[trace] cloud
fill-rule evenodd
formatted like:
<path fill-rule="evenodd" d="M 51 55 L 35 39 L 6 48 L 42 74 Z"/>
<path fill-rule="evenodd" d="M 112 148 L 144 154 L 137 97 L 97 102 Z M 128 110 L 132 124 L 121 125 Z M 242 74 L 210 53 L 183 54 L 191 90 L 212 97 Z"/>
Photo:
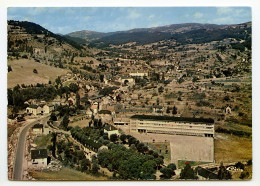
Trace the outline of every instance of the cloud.
<path fill-rule="evenodd" d="M 195 12 L 197 13 L 193 14 L 193 16 L 195 19 L 199 19 L 203 17 L 205 15 L 199 12 Z"/>
<path fill-rule="evenodd" d="M 49 8 L 38 7 L 36 8 L 29 8 L 28 14 L 32 15 L 36 15 L 43 14 L 44 12 L 44 14 L 48 13 L 49 9 Z"/>
<path fill-rule="evenodd" d="M 219 7 L 221 8 L 217 8 L 217 15 L 225 15 L 234 13 L 234 12 L 233 8 L 227 7 Z"/>
<path fill-rule="evenodd" d="M 140 17 L 142 15 L 139 13 L 134 9 L 129 9 L 128 14 L 129 12 L 128 18 L 131 19 L 136 19 Z"/>
<path fill-rule="evenodd" d="M 82 18 L 79 18 L 83 20 L 85 21 L 89 21 L 91 18 L 91 16 L 86 16 Z"/>
<path fill-rule="evenodd" d="M 154 16 L 156 15 L 152 14 L 147 17 L 150 19 L 152 19 L 156 17 Z"/>

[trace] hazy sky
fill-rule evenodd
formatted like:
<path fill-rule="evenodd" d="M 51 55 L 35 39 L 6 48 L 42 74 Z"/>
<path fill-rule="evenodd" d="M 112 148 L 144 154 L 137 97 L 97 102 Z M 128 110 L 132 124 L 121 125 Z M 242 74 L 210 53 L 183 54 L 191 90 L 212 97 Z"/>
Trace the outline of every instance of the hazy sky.
<path fill-rule="evenodd" d="M 118 31 L 127 30 L 135 28 L 142 28 L 160 26 L 179 23 L 202 23 L 225 24 L 236 24 L 251 21 L 251 9 L 248 7 L 178 7 L 142 8 L 136 7 L 132 8 L 122 7 L 96 7 L 74 8 L 46 8 L 42 7 L 38 8 L 25 8 L 21 7 L 17 8 L 13 7 L 8 9 L 8 20 L 13 20 L 28 21 L 36 23 L 55 33 L 67 34 L 74 31 L 85 30 L 104 32 Z"/>

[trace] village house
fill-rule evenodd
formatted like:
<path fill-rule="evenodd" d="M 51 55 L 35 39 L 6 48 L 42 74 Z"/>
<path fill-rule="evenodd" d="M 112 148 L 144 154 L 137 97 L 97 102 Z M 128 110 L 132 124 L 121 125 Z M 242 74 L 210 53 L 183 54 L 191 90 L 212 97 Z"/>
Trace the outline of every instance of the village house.
<path fill-rule="evenodd" d="M 135 79 L 129 76 L 122 76 L 120 79 L 122 84 L 128 84 L 129 83 L 130 84 L 134 84 L 135 81 L 133 80 Z"/>
<path fill-rule="evenodd" d="M 86 116 L 87 118 L 91 118 L 93 114 L 93 113 L 89 108 L 86 112 Z"/>
<path fill-rule="evenodd" d="M 54 106 L 52 105 L 46 105 L 42 106 L 34 105 L 30 105 L 30 106 L 26 108 L 26 113 L 29 114 L 37 115 L 42 114 L 47 114 L 51 113 L 52 110 L 54 110 Z"/>
<path fill-rule="evenodd" d="M 94 114 L 97 114 L 98 112 L 99 107 L 99 103 L 98 102 L 94 102 L 91 106 L 91 108 Z"/>
<path fill-rule="evenodd" d="M 37 115 L 43 113 L 42 107 L 35 105 L 30 105 L 30 106 L 26 108 L 26 113 L 29 114 Z"/>
<path fill-rule="evenodd" d="M 37 150 L 31 150 L 31 160 L 32 164 L 36 165 L 40 167 L 46 167 L 48 163 L 47 158 L 48 160 L 47 149 L 39 149 Z"/>
<path fill-rule="evenodd" d="M 43 108 L 43 112 L 44 114 L 48 114 L 52 112 L 53 109 L 54 111 L 54 105 L 44 105 Z"/>
<path fill-rule="evenodd" d="M 138 72 L 132 72 L 128 74 L 132 77 L 137 77 L 141 78 L 148 77 L 148 72 L 140 72 L 136 71 Z"/>
<path fill-rule="evenodd" d="M 104 129 L 104 133 L 107 133 L 108 135 L 108 137 L 109 139 L 112 134 L 116 134 L 118 137 L 120 135 L 119 131 L 114 127 L 111 125 L 107 125 Z"/>
<path fill-rule="evenodd" d="M 100 119 L 101 117 L 102 122 L 104 123 L 108 123 L 112 122 L 112 118 L 111 111 L 107 110 L 101 110 L 98 112 Z"/>
<path fill-rule="evenodd" d="M 158 113 L 162 114 L 164 109 L 163 106 L 159 105 L 154 105 L 153 107 L 153 111 L 154 113 Z"/>
<path fill-rule="evenodd" d="M 32 128 L 32 132 L 33 134 L 37 134 L 38 135 L 43 134 L 43 124 L 37 123 L 39 124 L 35 124 Z"/>

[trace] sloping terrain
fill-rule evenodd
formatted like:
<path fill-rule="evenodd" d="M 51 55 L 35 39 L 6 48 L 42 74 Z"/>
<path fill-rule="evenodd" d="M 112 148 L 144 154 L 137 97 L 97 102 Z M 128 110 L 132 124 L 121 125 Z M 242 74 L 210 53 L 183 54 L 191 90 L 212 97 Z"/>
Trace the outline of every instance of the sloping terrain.
<path fill-rule="evenodd" d="M 53 81 L 57 76 L 59 76 L 68 72 L 68 70 L 58 68 L 43 64 L 36 62 L 32 60 L 25 59 L 22 59 L 18 60 L 8 61 L 8 65 L 12 67 L 12 71 L 8 72 L 7 76 L 8 80 L 7 86 L 8 88 L 12 88 L 18 84 L 31 85 L 31 84 L 36 85 L 34 84 L 41 83 L 48 84 L 49 80 Z M 32 72 L 35 68 L 37 71 L 37 73 Z"/>

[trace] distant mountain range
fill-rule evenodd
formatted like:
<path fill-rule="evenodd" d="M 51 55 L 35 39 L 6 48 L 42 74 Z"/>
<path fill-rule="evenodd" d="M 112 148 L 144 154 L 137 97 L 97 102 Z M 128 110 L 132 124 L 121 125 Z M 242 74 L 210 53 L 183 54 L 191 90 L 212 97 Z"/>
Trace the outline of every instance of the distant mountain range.
<path fill-rule="evenodd" d="M 110 44 L 119 45 L 127 43 L 134 42 L 138 45 L 147 44 L 166 40 L 175 41 L 179 44 L 190 44 L 194 43 L 199 44 L 214 41 L 219 41 L 228 38 L 232 38 L 246 41 L 247 45 L 251 44 L 251 33 L 252 23 L 250 22 L 240 24 L 228 25 L 205 24 L 193 23 L 176 24 L 164 26 L 148 28 L 138 28 L 125 31 L 111 32 L 108 33 L 89 31 L 84 30 L 70 33 L 65 35 L 55 34 L 51 32 L 39 25 L 31 22 L 23 21 L 13 21 L 8 21 L 9 28 L 8 33 L 9 49 L 13 48 L 12 45 L 17 43 L 14 34 L 17 28 L 24 29 L 23 33 L 31 34 L 31 40 L 37 41 L 40 44 L 41 39 L 35 39 L 37 34 L 44 35 L 43 40 L 48 46 L 46 47 L 51 47 L 51 41 L 48 41 L 48 36 L 56 39 L 57 46 L 66 43 L 75 49 L 80 50 L 86 48 L 82 45 L 86 44 L 90 47 L 95 47 L 100 48 L 109 47 Z M 29 39 L 25 40 L 23 39 L 22 43 L 29 42 Z M 28 43 L 22 47 L 23 49 Z"/>
<path fill-rule="evenodd" d="M 110 32 L 108 33 L 96 32 L 83 30 L 67 34 L 66 37 L 72 37 L 76 42 L 75 38 L 82 39 L 81 42 L 85 41 L 87 43 L 91 46 L 96 47 L 106 47 L 110 44 L 118 45 L 127 43 L 131 42 L 135 42 L 138 44 L 146 44 L 156 42 L 163 40 L 175 40 L 181 44 L 196 43 L 201 43 L 220 40 L 227 38 L 233 38 L 245 40 L 251 37 L 251 22 L 246 22 L 248 23 L 229 25 L 203 24 L 197 23 L 193 23 L 175 24 L 164 26 L 148 28 L 138 28 L 125 31 Z"/>

